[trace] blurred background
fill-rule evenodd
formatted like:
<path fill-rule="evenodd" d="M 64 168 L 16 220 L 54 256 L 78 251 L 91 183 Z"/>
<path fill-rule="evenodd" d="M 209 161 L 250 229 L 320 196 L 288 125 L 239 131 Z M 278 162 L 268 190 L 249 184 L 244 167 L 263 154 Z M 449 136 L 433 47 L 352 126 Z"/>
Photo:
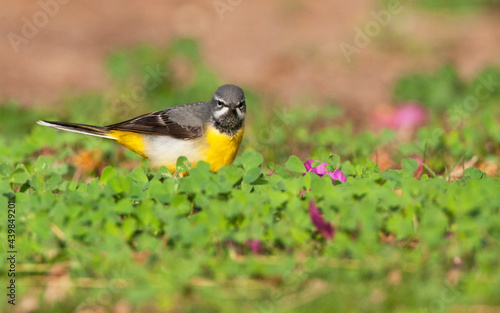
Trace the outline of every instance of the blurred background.
<path fill-rule="evenodd" d="M 14 99 L 24 106 L 50 105 L 65 95 L 101 91 L 111 87 L 112 83 L 105 67 L 109 55 L 118 50 L 146 43 L 163 50 L 174 38 L 187 37 L 197 40 L 203 60 L 223 82 L 238 84 L 279 101 L 282 106 L 299 100 L 319 104 L 334 98 L 356 118 L 368 118 L 367 113 L 375 106 L 391 104 L 394 81 L 407 72 L 436 69 L 444 63 L 452 63 L 465 80 L 470 79 L 486 65 L 500 64 L 500 18 L 499 1 L 487 0 L 452 1 L 385 1 L 395 8 L 392 13 L 381 1 L 367 0 L 341 1 L 302 1 L 298 0 L 262 1 L 227 0 L 203 1 L 150 1 L 146 4 L 139 1 L 62 1 L 55 0 L 35 1 L 19 0 L 3 4 L 0 21 L 3 39 L 0 43 L 0 93 L 3 100 Z M 179 63 L 177 71 L 189 71 Z"/>

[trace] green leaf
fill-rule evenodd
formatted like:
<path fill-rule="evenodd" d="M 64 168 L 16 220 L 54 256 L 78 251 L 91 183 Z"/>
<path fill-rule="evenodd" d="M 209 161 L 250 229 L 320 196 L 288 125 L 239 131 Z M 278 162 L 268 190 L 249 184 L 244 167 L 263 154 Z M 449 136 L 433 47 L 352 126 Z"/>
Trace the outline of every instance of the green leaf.
<path fill-rule="evenodd" d="M 149 187 L 147 191 L 147 197 L 149 198 L 156 199 L 161 202 L 164 203 L 169 203 L 171 200 L 173 195 L 173 191 L 170 189 L 173 189 L 173 184 L 171 179 L 162 183 L 159 181 L 152 181 L 149 185 Z"/>
<path fill-rule="evenodd" d="M 246 171 L 247 171 L 253 168 L 260 167 L 263 162 L 263 156 L 259 153 L 254 151 L 248 150 L 244 152 L 243 152 L 241 156 L 238 157 L 238 160 Z"/>
<path fill-rule="evenodd" d="M 138 182 L 146 183 L 149 181 L 147 176 L 142 168 L 138 167 L 137 167 L 133 169 L 133 170 L 129 175 L 129 177 Z"/>
<path fill-rule="evenodd" d="M 233 165 L 229 165 L 221 168 L 217 176 L 218 176 L 221 181 L 229 182 L 232 186 L 239 182 L 242 178 L 244 174 L 244 170 L 239 167 L 237 167 Z"/>
<path fill-rule="evenodd" d="M 195 167 L 192 172 L 194 171 L 194 173 L 200 172 L 203 173 L 209 173 L 210 171 L 210 164 L 204 161 L 201 161 L 197 162 Z"/>
<path fill-rule="evenodd" d="M 349 161 L 347 161 L 343 163 L 340 169 L 346 176 L 355 176 L 356 174 L 356 167 Z"/>
<path fill-rule="evenodd" d="M 407 158 L 403 160 L 402 165 L 402 169 L 406 176 L 412 176 L 415 171 L 418 167 L 418 161 L 415 160 L 410 158 Z"/>
<path fill-rule="evenodd" d="M 464 170 L 463 177 L 464 180 L 471 179 L 475 180 L 479 180 L 488 175 L 480 170 L 480 169 L 472 167 Z"/>
<path fill-rule="evenodd" d="M 158 168 L 157 172 L 152 180 L 157 180 L 161 178 L 170 178 L 173 176 L 171 171 L 165 166 L 164 167 L 163 165 Z"/>
<path fill-rule="evenodd" d="M 7 163 L 3 163 L 1 164 L 0 165 L 0 176 L 5 176 L 3 177 L 9 176 L 11 170 L 11 166 Z"/>
<path fill-rule="evenodd" d="M 21 184 L 25 183 L 29 178 L 30 176 L 24 164 L 18 164 L 16 167 L 16 168 L 10 177 L 10 182 L 14 183 Z"/>
<path fill-rule="evenodd" d="M 387 220 L 387 228 L 390 232 L 395 234 L 397 238 L 398 239 L 402 239 L 407 237 L 413 234 L 414 232 L 412 221 L 410 217 L 404 217 L 400 214 L 396 214 L 392 216 Z"/>
<path fill-rule="evenodd" d="M 186 214 L 191 212 L 191 204 L 187 198 L 187 194 L 178 194 L 173 197 L 169 208 L 170 208 L 174 209 L 176 213 L 181 214 Z"/>
<path fill-rule="evenodd" d="M 111 178 L 110 178 L 108 182 L 109 185 L 117 194 L 122 193 L 129 193 L 130 189 L 130 178 L 128 177 L 122 177 L 116 176 Z"/>
<path fill-rule="evenodd" d="M 116 176 L 117 174 L 116 170 L 112 167 L 111 166 L 107 166 L 101 173 L 100 184 L 105 185 L 111 178 Z"/>
<path fill-rule="evenodd" d="M 187 172 L 191 168 L 191 164 L 185 156 L 180 156 L 177 160 L 176 165 L 176 169 L 174 170 L 178 173 Z"/>
<path fill-rule="evenodd" d="M 48 161 L 46 157 L 42 155 L 38 157 L 34 170 L 34 172 L 39 173 L 43 173 L 49 171 L 51 167 L 51 165 Z"/>
<path fill-rule="evenodd" d="M 274 171 L 275 169 L 275 164 L 273 162 L 269 162 L 266 167 L 271 171 Z"/>
<path fill-rule="evenodd" d="M 122 225 L 122 229 L 127 239 L 131 237 L 135 232 L 137 229 L 137 223 L 135 219 L 131 218 L 127 218 L 123 221 Z"/>
<path fill-rule="evenodd" d="M 305 173 L 306 171 L 306 169 L 303 163 L 297 156 L 293 155 L 291 155 L 285 165 L 288 170 L 293 172 L 300 173 Z"/>
<path fill-rule="evenodd" d="M 255 181 L 259 178 L 261 174 L 261 170 L 259 167 L 255 167 L 246 172 L 243 178 L 243 182 L 249 184 Z"/>
<path fill-rule="evenodd" d="M 191 176 L 187 176 L 180 180 L 179 189 L 178 187 L 179 192 L 184 192 L 194 194 L 201 192 L 201 187 L 199 182 L 196 178 Z"/>

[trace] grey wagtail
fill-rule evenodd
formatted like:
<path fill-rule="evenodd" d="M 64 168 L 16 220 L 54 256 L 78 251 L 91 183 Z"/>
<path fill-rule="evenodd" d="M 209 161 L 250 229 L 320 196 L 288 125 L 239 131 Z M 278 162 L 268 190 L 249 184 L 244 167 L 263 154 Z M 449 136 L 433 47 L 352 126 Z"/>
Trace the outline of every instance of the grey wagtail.
<path fill-rule="evenodd" d="M 210 170 L 217 172 L 220 168 L 233 162 L 243 137 L 246 106 L 244 92 L 240 87 L 228 84 L 218 88 L 210 101 L 178 105 L 164 110 L 142 115 L 126 121 L 102 127 L 89 125 L 63 122 L 37 121 L 38 124 L 62 130 L 115 140 L 129 149 L 150 160 L 153 167 L 165 166 L 175 173 L 176 160 L 181 156 L 185 156 L 193 165 L 197 162 L 202 160 L 210 164 Z"/>

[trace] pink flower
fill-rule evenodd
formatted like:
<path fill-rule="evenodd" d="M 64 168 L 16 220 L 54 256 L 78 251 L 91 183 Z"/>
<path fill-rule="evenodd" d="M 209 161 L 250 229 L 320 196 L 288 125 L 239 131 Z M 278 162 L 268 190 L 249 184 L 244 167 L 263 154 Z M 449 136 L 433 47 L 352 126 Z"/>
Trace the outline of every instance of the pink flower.
<path fill-rule="evenodd" d="M 379 111 L 375 112 L 374 117 L 375 123 L 380 127 L 385 127 L 395 129 L 414 129 L 427 123 L 429 118 L 428 112 L 423 106 L 416 102 L 409 102 L 395 109 L 392 108 L 387 110 Z"/>
<path fill-rule="evenodd" d="M 245 244 L 248 248 L 249 247 L 251 252 L 254 253 L 259 253 L 263 250 L 261 241 L 256 239 L 250 239 L 245 242 Z"/>
<path fill-rule="evenodd" d="M 304 163 L 307 172 L 311 172 L 316 174 L 321 177 L 327 174 L 331 177 L 332 181 L 337 180 L 342 182 L 346 182 L 347 180 L 345 176 L 342 171 L 336 169 L 332 172 L 328 172 L 327 167 L 328 163 L 322 163 L 316 167 L 312 167 L 314 160 L 310 159 Z"/>
<path fill-rule="evenodd" d="M 312 222 L 315 226 L 318 233 L 322 235 L 326 240 L 332 240 L 335 230 L 332 224 L 325 221 L 322 215 L 316 205 L 311 201 L 309 203 L 309 216 Z M 332 180 L 332 182 L 336 180 L 343 182 L 346 182 L 347 180 L 344 174 L 340 170 L 336 169 L 332 172 L 329 172 L 327 168 L 328 163 L 322 163 L 318 166 L 312 167 L 314 160 L 310 159 L 304 163 L 307 172 L 311 172 L 316 174 L 321 177 L 328 175 Z M 301 197 L 305 194 L 306 190 L 302 190 Z"/>
<path fill-rule="evenodd" d="M 343 182 L 346 182 L 347 180 L 345 176 L 342 171 L 336 169 L 332 172 L 328 172 L 327 167 L 328 163 L 322 163 L 316 167 L 312 167 L 314 160 L 310 159 L 304 163 L 307 172 L 311 172 L 316 174 L 321 177 L 327 174 L 331 177 L 332 181 L 332 182 L 336 180 Z M 304 194 L 305 194 L 306 190 L 302 190 L 300 193 L 301 198 Z"/>
<path fill-rule="evenodd" d="M 426 110 L 421 106 L 415 103 L 411 103 L 403 106 L 396 110 L 395 114 L 394 112 L 392 123 L 394 127 L 399 128 L 412 128 L 420 126 L 426 123 L 428 119 L 428 115 Z"/>
<path fill-rule="evenodd" d="M 316 205 L 311 201 L 309 203 L 309 216 L 312 222 L 315 226 L 318 233 L 322 235 L 326 240 L 332 240 L 334 235 L 335 231 L 335 230 L 332 224 L 328 222 L 325 222 L 323 216 L 320 212 Z"/>

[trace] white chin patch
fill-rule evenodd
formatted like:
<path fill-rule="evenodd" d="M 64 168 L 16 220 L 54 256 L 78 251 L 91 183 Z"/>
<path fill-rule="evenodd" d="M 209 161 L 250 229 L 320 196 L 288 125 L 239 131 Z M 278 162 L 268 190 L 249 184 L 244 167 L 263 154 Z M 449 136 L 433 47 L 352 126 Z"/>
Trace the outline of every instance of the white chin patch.
<path fill-rule="evenodd" d="M 225 107 L 219 110 L 214 112 L 213 115 L 216 120 L 220 118 L 222 115 L 226 114 L 229 110 L 229 108 Z"/>
<path fill-rule="evenodd" d="M 236 111 L 238 116 L 240 120 L 243 120 L 245 117 L 245 113 L 243 112 L 238 108 L 236 108 Z"/>

